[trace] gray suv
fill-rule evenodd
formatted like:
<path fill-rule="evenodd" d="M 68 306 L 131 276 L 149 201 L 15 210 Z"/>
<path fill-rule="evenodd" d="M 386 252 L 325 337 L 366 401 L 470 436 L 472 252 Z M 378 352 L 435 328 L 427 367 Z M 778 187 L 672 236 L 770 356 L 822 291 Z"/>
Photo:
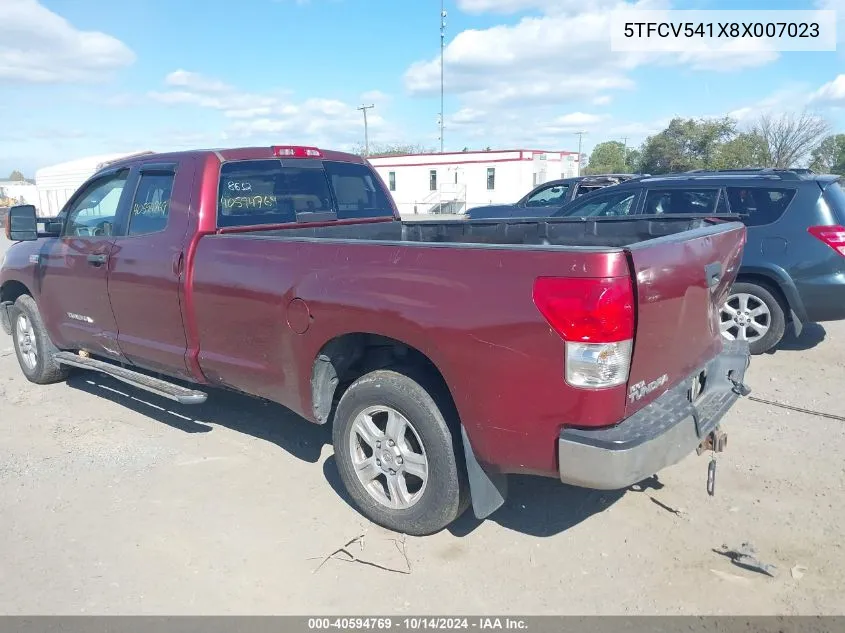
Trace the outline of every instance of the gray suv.
<path fill-rule="evenodd" d="M 799 335 L 804 323 L 845 319 L 845 194 L 837 176 L 812 174 L 805 171 L 760 169 L 756 170 L 701 171 L 635 179 L 588 194 L 549 214 L 553 217 L 608 217 L 637 215 L 662 216 L 693 215 L 736 217 L 747 225 L 747 241 L 739 274 L 728 299 L 721 311 L 721 331 L 726 339 L 748 340 L 752 353 L 758 354 L 773 349 L 782 339 L 787 323 L 791 323 Z"/>

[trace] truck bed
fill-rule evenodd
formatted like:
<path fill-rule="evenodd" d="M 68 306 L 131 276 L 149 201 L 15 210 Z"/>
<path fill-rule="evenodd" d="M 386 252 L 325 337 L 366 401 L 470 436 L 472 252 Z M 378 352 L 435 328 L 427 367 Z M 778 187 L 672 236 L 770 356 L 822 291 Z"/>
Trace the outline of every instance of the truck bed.
<path fill-rule="evenodd" d="M 587 221 L 577 218 L 532 220 L 525 219 L 458 221 L 385 222 L 363 224 L 298 227 L 273 230 L 240 231 L 226 235 L 246 236 L 268 239 L 290 239 L 317 238 L 323 240 L 360 240 L 384 242 L 456 245 L 515 246 L 549 246 L 600 249 L 629 247 L 637 243 L 696 229 L 703 229 L 713 226 L 714 222 L 703 218 L 674 218 L 665 219 L 603 218 Z"/>
<path fill-rule="evenodd" d="M 436 366 L 452 390 L 459 413 L 479 458 L 508 472 L 551 473 L 556 471 L 555 439 L 562 426 L 597 427 L 613 425 L 650 403 L 664 391 L 698 371 L 722 350 L 716 307 L 732 283 L 741 253 L 744 225 L 700 219 L 604 219 L 591 221 L 578 219 L 342 224 L 225 232 L 203 236 L 197 245 L 190 291 L 189 340 L 196 342 L 199 366 L 210 381 L 286 404 L 312 420 L 311 368 L 326 342 L 346 333 L 361 333 L 401 342 L 425 355 Z M 563 382 L 564 344 L 532 302 L 532 287 L 537 277 L 630 278 L 635 288 L 638 317 L 629 386 L 658 384 L 663 387 L 631 399 L 626 385 L 596 390 L 573 390 Z M 706 269 L 712 266 L 721 271 L 715 285 L 707 286 Z"/>

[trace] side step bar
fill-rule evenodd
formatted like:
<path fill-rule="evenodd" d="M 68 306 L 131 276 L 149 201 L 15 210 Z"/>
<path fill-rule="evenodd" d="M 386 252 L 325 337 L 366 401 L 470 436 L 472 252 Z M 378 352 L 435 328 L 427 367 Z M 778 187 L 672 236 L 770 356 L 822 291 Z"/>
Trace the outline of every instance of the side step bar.
<path fill-rule="evenodd" d="M 55 356 L 55 360 L 62 364 L 103 373 L 132 386 L 182 404 L 200 404 L 206 401 L 208 394 L 190 389 L 122 367 L 69 352 L 58 352 Z"/>

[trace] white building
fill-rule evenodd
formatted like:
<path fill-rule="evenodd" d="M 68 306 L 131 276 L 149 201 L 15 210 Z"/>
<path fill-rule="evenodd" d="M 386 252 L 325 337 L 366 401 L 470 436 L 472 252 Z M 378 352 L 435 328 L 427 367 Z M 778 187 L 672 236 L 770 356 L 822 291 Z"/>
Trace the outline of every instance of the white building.
<path fill-rule="evenodd" d="M 550 180 L 575 176 L 578 170 L 578 152 L 517 149 L 491 151 L 444 153 L 370 157 L 369 161 L 387 185 L 401 214 L 462 213 L 468 208 L 490 204 L 515 202 L 537 185 Z"/>
<path fill-rule="evenodd" d="M 149 152 L 133 152 L 129 153 L 116 153 L 87 157 L 43 168 L 36 171 L 35 180 L 38 193 L 38 200 L 33 202 L 37 206 L 39 216 L 46 217 L 55 217 L 75 191 L 90 177 L 109 162 L 130 156 Z"/>
<path fill-rule="evenodd" d="M 0 180 L 0 198 L 3 202 L 1 204 L 9 202 L 13 204 L 37 204 L 37 192 L 36 185 L 26 181 L 6 180 Z"/>

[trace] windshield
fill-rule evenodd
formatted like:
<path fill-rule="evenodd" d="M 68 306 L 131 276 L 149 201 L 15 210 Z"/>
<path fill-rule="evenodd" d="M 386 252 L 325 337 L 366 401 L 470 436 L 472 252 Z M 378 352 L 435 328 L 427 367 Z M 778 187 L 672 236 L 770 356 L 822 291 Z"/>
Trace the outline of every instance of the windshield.
<path fill-rule="evenodd" d="M 381 217 L 393 217 L 393 209 L 372 170 L 363 164 L 325 161 L 286 161 L 272 159 L 226 162 L 221 168 L 218 205 L 218 226 L 222 227 L 288 223 L 296 221 L 300 213 L 335 213 L 338 219 Z"/>
<path fill-rule="evenodd" d="M 566 195 L 569 189 L 569 185 L 565 184 L 558 184 L 560 185 L 549 186 L 539 190 L 528 198 L 526 202 L 526 207 L 552 206 L 558 204 L 563 204 L 566 200 Z"/>

